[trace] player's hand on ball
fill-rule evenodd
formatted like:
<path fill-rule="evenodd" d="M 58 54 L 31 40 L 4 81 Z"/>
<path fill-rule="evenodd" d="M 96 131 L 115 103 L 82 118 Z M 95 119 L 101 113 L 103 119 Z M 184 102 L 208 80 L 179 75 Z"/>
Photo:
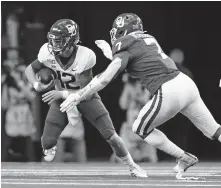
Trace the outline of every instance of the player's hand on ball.
<path fill-rule="evenodd" d="M 43 95 L 42 94 L 42 99 L 44 102 L 48 102 L 49 106 L 53 101 L 58 100 L 62 98 L 62 91 L 53 90 L 51 91 L 50 91 L 46 93 Z"/>
<path fill-rule="evenodd" d="M 106 57 L 111 60 L 113 59 L 112 52 L 110 45 L 104 40 L 96 40 L 95 43 L 103 52 L 105 56 Z"/>
<path fill-rule="evenodd" d="M 73 93 L 75 94 L 70 94 L 66 99 L 60 106 L 61 107 L 60 110 L 62 112 L 67 112 L 71 110 L 72 108 L 80 103 L 80 98 L 81 98 L 79 94 L 77 93 Z"/>
<path fill-rule="evenodd" d="M 34 86 L 33 86 L 37 92 L 42 92 L 46 91 L 50 89 L 54 86 L 54 80 L 52 80 L 47 84 L 43 84 L 40 82 L 39 81 L 34 83 Z"/>

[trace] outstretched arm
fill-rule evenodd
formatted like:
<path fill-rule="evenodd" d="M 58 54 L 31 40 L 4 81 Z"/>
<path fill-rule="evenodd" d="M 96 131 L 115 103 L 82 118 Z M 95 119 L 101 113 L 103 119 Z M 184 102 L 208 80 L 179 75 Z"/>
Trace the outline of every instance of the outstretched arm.
<path fill-rule="evenodd" d="M 104 71 L 100 74 L 94 77 L 90 83 L 85 87 L 78 92 L 74 94 L 69 95 L 65 101 L 61 104 L 61 109 L 60 109 L 62 112 L 67 111 L 69 111 L 72 107 L 76 105 L 83 100 L 95 93 L 101 90 L 109 84 L 113 79 L 117 77 L 118 74 L 126 68 L 130 55 L 129 53 L 125 51 L 118 54 L 117 55 L 110 64 L 105 71 Z"/>

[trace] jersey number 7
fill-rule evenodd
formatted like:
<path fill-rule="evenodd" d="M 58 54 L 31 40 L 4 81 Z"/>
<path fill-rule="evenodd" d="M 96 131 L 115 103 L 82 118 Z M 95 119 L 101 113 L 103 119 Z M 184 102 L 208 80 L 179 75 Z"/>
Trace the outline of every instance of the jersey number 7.
<path fill-rule="evenodd" d="M 116 43 L 116 44 L 118 51 L 121 49 L 122 42 L 120 42 Z"/>
<path fill-rule="evenodd" d="M 158 53 L 161 55 L 162 59 L 165 59 L 169 57 L 162 51 L 162 50 L 160 46 L 156 40 L 157 39 L 150 37 L 152 38 L 145 38 L 144 40 L 147 46 L 148 45 L 155 44 L 156 45 L 158 49 Z"/>

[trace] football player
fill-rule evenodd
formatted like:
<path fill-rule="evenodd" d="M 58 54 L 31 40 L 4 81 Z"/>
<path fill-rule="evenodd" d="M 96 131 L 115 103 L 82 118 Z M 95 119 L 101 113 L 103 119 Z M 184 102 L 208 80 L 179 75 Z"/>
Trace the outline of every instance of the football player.
<path fill-rule="evenodd" d="M 211 139 L 218 139 L 221 143 L 221 127 L 214 119 L 202 100 L 197 87 L 193 81 L 186 75 L 180 72 L 175 65 L 174 61 L 165 54 L 154 37 L 144 32 L 142 21 L 138 16 L 132 13 L 125 13 L 120 15 L 116 18 L 110 31 L 112 47 L 112 58 L 107 41 L 96 41 L 96 43 L 103 51 L 106 56 L 113 60 L 105 71 L 98 75 L 85 87 L 78 92 L 74 94 L 69 95 L 65 101 L 61 105 L 61 111 L 68 111 L 78 103 L 94 93 L 102 89 L 121 72 L 126 69 L 130 76 L 134 78 L 139 79 L 141 84 L 151 93 L 152 97 L 141 110 L 131 129 L 149 144 L 177 158 L 179 163 L 174 169 L 177 173 L 176 177 L 181 179 L 183 173 L 191 166 L 195 165 L 198 161 L 197 157 L 182 150 L 168 139 L 157 127 L 173 117 L 179 112 L 189 118 L 198 129 L 202 131 L 204 135 Z"/>
<path fill-rule="evenodd" d="M 53 24 L 47 36 L 48 40 L 40 49 L 37 59 L 28 66 L 26 70 L 26 75 L 29 81 L 38 92 L 42 92 L 52 87 L 54 81 L 52 80 L 49 84 L 45 85 L 36 79 L 36 73 L 45 66 L 51 68 L 56 72 L 57 76 L 55 80 L 55 89 L 48 92 L 43 95 L 43 101 L 50 103 L 50 108 L 46 117 L 44 129 L 41 141 L 46 161 L 52 161 L 56 152 L 56 146 L 58 138 L 67 124 L 67 116 L 70 123 L 74 125 L 78 122 L 81 114 L 87 118 L 99 131 L 104 139 L 108 142 L 113 150 L 123 161 L 129 168 L 132 176 L 139 177 L 147 177 L 147 173 L 136 164 L 135 164 L 123 142 L 116 132 L 108 112 L 102 102 L 98 94 L 94 93 L 86 98 L 69 112 L 64 114 L 60 110 L 60 105 L 63 99 L 67 97 L 69 93 L 74 93 L 83 87 L 93 79 L 92 68 L 96 62 L 96 57 L 94 52 L 90 49 L 81 45 L 77 45 L 80 39 L 79 34 L 79 26 L 73 21 L 69 19 L 61 19 Z"/>

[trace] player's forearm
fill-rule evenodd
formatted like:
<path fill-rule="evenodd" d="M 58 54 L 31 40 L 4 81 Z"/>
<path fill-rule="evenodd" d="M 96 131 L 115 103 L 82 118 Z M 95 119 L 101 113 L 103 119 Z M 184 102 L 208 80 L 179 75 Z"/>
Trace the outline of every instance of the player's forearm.
<path fill-rule="evenodd" d="M 80 101 L 84 100 L 95 93 L 103 89 L 109 82 L 107 81 L 101 80 L 100 77 L 96 76 L 97 77 L 94 77 L 90 83 L 85 87 L 78 92 L 78 93 L 81 97 L 81 100 Z"/>
<path fill-rule="evenodd" d="M 25 73 L 27 78 L 31 85 L 33 86 L 36 81 L 37 83 L 36 75 L 31 65 L 30 65 L 26 68 Z"/>
<path fill-rule="evenodd" d="M 80 102 L 81 101 L 92 95 L 97 92 L 103 89 L 109 82 L 110 81 L 106 81 L 108 80 L 102 82 L 102 80 L 101 80 L 98 76 L 94 77 L 88 85 L 81 89 L 82 90 L 77 91 L 78 94 L 79 94 L 81 98 Z M 65 99 L 70 95 L 76 93 L 76 92 L 76 91 L 64 90 L 62 92 L 61 90 L 61 95 L 63 99 Z"/>
<path fill-rule="evenodd" d="M 78 93 L 81 97 L 81 101 L 85 99 L 95 93 L 101 90 L 109 84 L 117 74 L 121 66 L 121 60 L 117 58 L 109 65 L 105 71 L 98 76 L 94 77 L 92 81 L 84 88 L 79 91 Z"/>

